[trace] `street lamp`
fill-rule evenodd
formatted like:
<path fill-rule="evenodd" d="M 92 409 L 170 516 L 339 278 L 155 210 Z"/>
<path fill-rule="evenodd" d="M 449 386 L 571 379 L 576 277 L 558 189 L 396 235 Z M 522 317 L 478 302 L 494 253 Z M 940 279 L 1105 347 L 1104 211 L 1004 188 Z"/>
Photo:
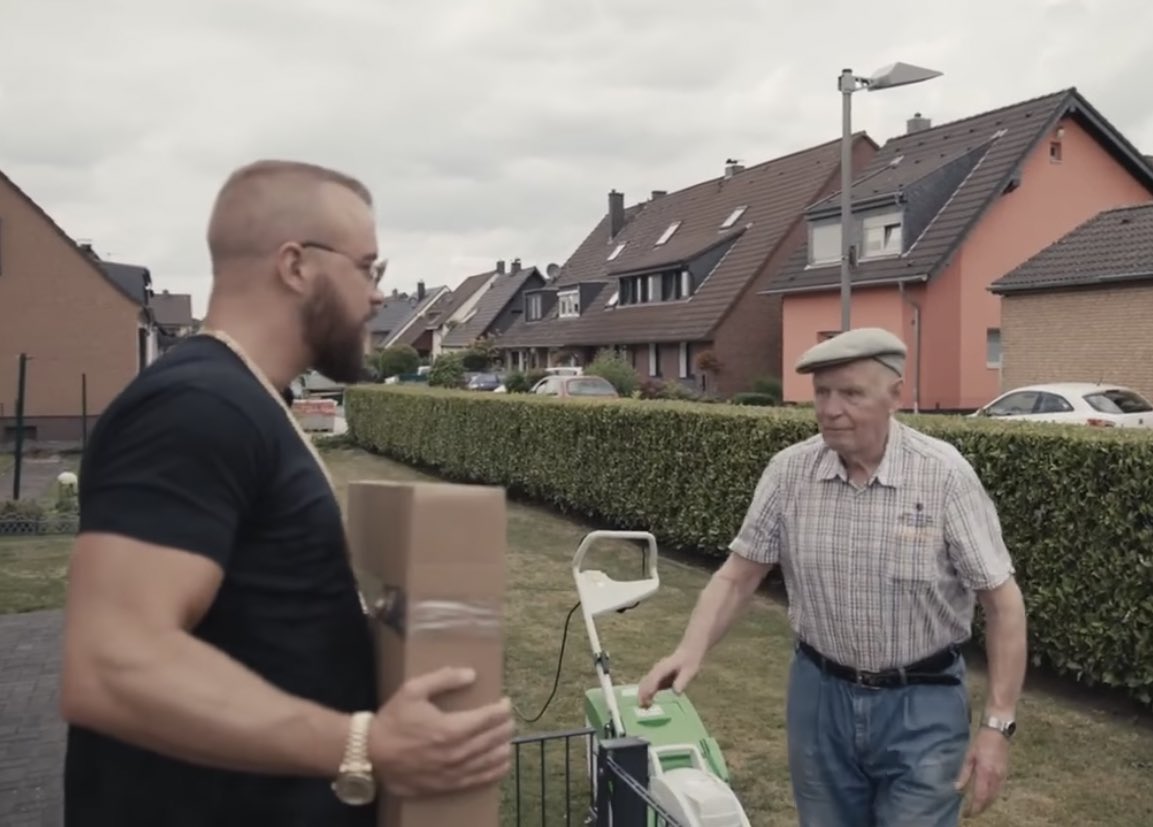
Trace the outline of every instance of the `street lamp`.
<path fill-rule="evenodd" d="M 851 69 L 844 69 L 838 79 L 838 87 L 842 95 L 843 126 L 842 131 L 841 164 L 841 331 L 850 330 L 851 280 L 850 258 L 853 246 L 853 233 L 851 188 L 852 184 L 852 150 L 851 97 L 853 93 L 862 89 L 873 91 L 922 82 L 938 77 L 942 72 L 898 62 L 879 70 L 870 77 L 859 77 L 854 75 Z"/>

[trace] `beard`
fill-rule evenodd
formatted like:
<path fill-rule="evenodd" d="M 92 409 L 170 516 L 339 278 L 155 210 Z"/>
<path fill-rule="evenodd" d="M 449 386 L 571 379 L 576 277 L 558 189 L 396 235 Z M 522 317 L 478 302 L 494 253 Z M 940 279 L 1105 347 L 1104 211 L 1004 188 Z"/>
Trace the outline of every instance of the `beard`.
<path fill-rule="evenodd" d="M 331 381 L 343 384 L 357 383 L 363 378 L 364 366 L 364 327 L 360 321 L 349 319 L 342 310 L 339 299 L 327 278 L 323 283 L 323 287 L 313 301 L 308 304 L 304 311 L 304 329 L 306 341 L 312 355 L 313 368 Z"/>

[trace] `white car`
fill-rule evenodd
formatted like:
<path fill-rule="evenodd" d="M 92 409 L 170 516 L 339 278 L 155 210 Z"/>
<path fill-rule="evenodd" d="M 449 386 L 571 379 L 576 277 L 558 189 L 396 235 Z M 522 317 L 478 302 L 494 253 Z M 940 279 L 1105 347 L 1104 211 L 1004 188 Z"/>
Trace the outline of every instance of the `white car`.
<path fill-rule="evenodd" d="M 1004 393 L 971 415 L 1015 420 L 1078 424 L 1101 427 L 1120 427 L 1153 428 L 1153 404 L 1133 389 L 1121 385 L 1071 382 L 1023 386 Z"/>

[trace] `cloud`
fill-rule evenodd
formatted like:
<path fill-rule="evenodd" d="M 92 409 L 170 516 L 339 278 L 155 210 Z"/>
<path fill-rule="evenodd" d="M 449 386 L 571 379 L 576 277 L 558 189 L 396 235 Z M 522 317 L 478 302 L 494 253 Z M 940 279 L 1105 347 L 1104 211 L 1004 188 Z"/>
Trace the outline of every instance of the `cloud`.
<path fill-rule="evenodd" d="M 259 157 L 296 157 L 335 165 L 364 179 L 377 195 L 380 238 L 392 285 L 450 284 L 503 258 L 544 265 L 565 260 L 605 209 L 607 190 L 617 188 L 632 201 L 718 175 L 728 156 L 754 163 L 839 136 L 841 110 L 834 79 L 844 65 L 864 74 L 897 59 L 941 69 L 946 75 L 927 84 L 854 97 L 854 124 L 881 142 L 899 132 L 915 110 L 941 122 L 1075 85 L 1140 148 L 1153 153 L 1153 99 L 1139 92 L 1153 62 L 1143 40 L 1153 26 L 1153 7 L 1130 0 L 1038 0 L 1021 4 L 976 0 L 948 12 L 914 0 L 873 1 L 730 0 L 713 5 L 685 0 L 426 0 L 422 3 L 383 3 L 378 0 L 175 0 L 159 4 L 141 0 L 6 0 L 0 47 L 0 167 L 44 206 L 73 237 L 93 239 L 100 252 L 150 266 L 160 287 L 192 293 L 200 313 L 209 289 L 203 227 L 215 189 L 233 167 Z"/>

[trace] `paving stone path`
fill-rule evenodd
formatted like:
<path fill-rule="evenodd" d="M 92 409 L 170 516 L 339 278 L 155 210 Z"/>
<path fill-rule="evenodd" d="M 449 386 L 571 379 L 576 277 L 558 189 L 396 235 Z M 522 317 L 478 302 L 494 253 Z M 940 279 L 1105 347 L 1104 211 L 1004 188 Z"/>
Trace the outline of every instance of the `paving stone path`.
<path fill-rule="evenodd" d="M 63 821 L 61 807 L 65 728 L 58 711 L 59 652 L 63 615 L 59 610 L 0 616 L 0 825 L 7 827 L 60 827 Z"/>

